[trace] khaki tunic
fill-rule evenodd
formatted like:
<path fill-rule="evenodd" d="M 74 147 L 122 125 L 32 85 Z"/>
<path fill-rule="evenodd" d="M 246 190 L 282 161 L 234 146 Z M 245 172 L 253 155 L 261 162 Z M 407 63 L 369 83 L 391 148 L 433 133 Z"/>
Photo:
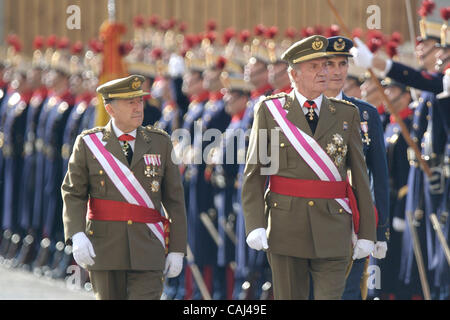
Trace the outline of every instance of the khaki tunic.
<path fill-rule="evenodd" d="M 250 139 L 242 191 L 242 202 L 247 234 L 257 228 L 267 228 L 269 248 L 268 252 L 280 255 L 311 259 L 349 256 L 351 252 L 352 217 L 333 199 L 315 199 L 287 196 L 268 191 L 264 195 L 264 189 L 267 177 L 259 173 L 263 166 L 258 155 L 258 147 L 260 143 L 266 144 L 269 151 L 272 143 L 276 143 L 279 154 L 279 169 L 277 175 L 290 178 L 313 180 L 320 180 L 307 163 L 301 158 L 282 131 L 279 134 L 279 141 L 270 141 L 270 131 L 266 142 L 261 140 L 257 133 L 261 129 L 274 129 L 278 126 L 263 99 L 254 109 L 255 114 Z M 323 98 L 318 124 L 314 136 L 293 91 L 286 97 L 284 108 L 288 111 L 287 119 L 307 134 L 313 137 L 325 151 L 334 134 L 341 135 L 348 149 L 343 162 L 337 167 L 344 182 L 347 177 L 347 170 L 351 171 L 352 182 L 360 213 L 360 221 L 359 238 L 376 241 L 375 217 L 366 166 L 363 155 L 362 144 L 360 133 L 360 119 L 358 109 L 352 104 L 340 100 Z M 253 165 L 249 159 L 255 160 Z"/>
<path fill-rule="evenodd" d="M 86 220 L 88 197 L 127 202 L 107 175 L 82 138 L 84 135 L 101 131 L 106 142 L 105 148 L 120 161 L 129 167 L 137 179 L 147 192 L 155 206 L 156 210 L 161 211 L 163 205 L 171 222 L 169 244 L 169 252 L 186 252 L 187 239 L 185 206 L 180 174 L 178 167 L 171 159 L 172 145 L 170 138 L 164 131 L 150 127 L 138 127 L 132 161 L 130 166 L 109 121 L 105 127 L 98 127 L 84 132 L 77 137 L 69 162 L 68 169 L 61 188 L 64 203 L 63 210 L 63 217 L 65 236 L 66 241 L 79 232 L 84 231 L 92 243 L 96 255 L 94 265 L 90 266 L 87 270 L 163 270 L 165 261 L 165 254 L 163 246 L 146 224 L 129 221 L 102 221 Z M 144 171 L 146 166 L 143 158 L 144 154 L 161 154 L 160 176 L 157 178 L 160 184 L 159 192 L 152 192 L 150 185 L 154 178 L 145 176 Z"/>

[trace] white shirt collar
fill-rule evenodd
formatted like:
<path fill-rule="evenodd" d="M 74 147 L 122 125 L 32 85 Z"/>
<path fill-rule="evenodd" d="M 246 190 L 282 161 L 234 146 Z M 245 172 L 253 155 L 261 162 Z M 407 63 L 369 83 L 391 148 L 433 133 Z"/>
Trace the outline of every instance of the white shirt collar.
<path fill-rule="evenodd" d="M 304 104 L 308 99 L 298 92 L 298 90 L 294 89 L 295 94 L 298 101 L 305 115 L 309 111 L 308 108 L 303 107 Z M 323 94 L 320 94 L 318 97 L 313 100 L 316 103 L 317 109 L 315 110 L 318 115 L 319 115 L 322 101 L 323 99 Z"/>
<path fill-rule="evenodd" d="M 126 134 L 125 133 L 118 128 L 115 124 L 115 122 L 113 118 L 112 121 L 112 127 L 118 139 L 122 134 Z M 128 133 L 127 134 L 133 136 L 135 139 L 136 137 L 137 129 L 134 129 L 134 130 Z"/>
<path fill-rule="evenodd" d="M 343 91 L 341 90 L 337 96 L 334 98 L 341 100 L 343 100 Z"/>

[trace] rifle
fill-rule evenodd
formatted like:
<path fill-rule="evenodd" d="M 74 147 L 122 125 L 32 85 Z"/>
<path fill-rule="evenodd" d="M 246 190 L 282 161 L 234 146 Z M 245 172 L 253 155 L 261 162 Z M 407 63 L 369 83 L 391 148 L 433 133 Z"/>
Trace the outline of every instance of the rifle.
<path fill-rule="evenodd" d="M 419 273 L 420 280 L 425 300 L 431 300 L 430 290 L 429 285 L 427 279 L 426 273 L 423 260 L 422 252 L 416 229 L 415 230 L 414 222 L 412 216 L 412 214 L 408 209 L 405 213 L 408 220 L 408 223 L 413 241 L 413 247 L 417 265 Z"/>
<path fill-rule="evenodd" d="M 447 261 L 450 267 L 450 250 L 444 235 L 437 217 L 435 213 L 430 214 L 430 219 L 438 237 L 438 239 L 444 251 L 445 256 Z"/>
<path fill-rule="evenodd" d="M 195 281 L 199 288 L 204 300 L 210 300 L 212 299 L 207 287 L 204 281 L 200 271 L 198 267 L 195 263 L 194 261 L 194 257 L 190 247 L 188 243 L 187 248 L 187 258 L 188 264 L 192 272 Z"/>

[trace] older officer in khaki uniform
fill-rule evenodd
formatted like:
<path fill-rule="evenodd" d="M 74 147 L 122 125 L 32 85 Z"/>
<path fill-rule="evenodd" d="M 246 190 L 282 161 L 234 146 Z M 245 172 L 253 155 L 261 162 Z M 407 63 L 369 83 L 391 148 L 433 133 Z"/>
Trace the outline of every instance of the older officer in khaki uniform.
<path fill-rule="evenodd" d="M 141 126 L 143 119 L 143 105 L 142 96 L 149 94 L 140 89 L 145 77 L 135 75 L 107 82 L 96 89 L 103 96 L 106 110 L 112 118 L 106 126 L 85 131 L 77 137 L 62 187 L 62 195 L 64 203 L 63 216 L 66 241 L 72 239 L 74 260 L 80 265 L 88 268 L 95 293 L 97 299 L 160 299 L 163 287 L 163 277 L 176 277 L 181 270 L 186 249 L 186 219 L 183 190 L 179 170 L 172 158 L 172 144 L 169 135 L 160 129 Z M 168 217 L 163 214 L 164 210 Z"/>
<path fill-rule="evenodd" d="M 294 43 L 281 57 L 290 64 L 288 70 L 294 90 L 290 94 L 283 93 L 268 97 L 257 105 L 248 149 L 242 194 L 248 245 L 257 250 L 266 249 L 272 271 L 275 299 L 308 299 L 311 273 L 315 299 L 340 299 L 345 286 L 345 275 L 353 254 L 353 258 L 366 257 L 372 252 L 376 238 L 375 219 L 365 162 L 363 156 L 358 109 L 352 104 L 344 101 L 326 97 L 322 94 L 327 86 L 326 51 L 327 39 L 321 36 L 313 36 Z M 261 146 L 267 146 L 271 159 L 278 159 L 278 170 L 271 173 L 264 172 L 274 161 L 268 163 Z M 347 169 L 351 170 L 352 188 L 347 181 Z M 278 133 L 278 138 L 273 138 L 271 133 L 275 129 Z M 258 134 L 262 130 L 267 130 L 267 135 Z M 270 185 L 265 191 L 266 180 Z"/>

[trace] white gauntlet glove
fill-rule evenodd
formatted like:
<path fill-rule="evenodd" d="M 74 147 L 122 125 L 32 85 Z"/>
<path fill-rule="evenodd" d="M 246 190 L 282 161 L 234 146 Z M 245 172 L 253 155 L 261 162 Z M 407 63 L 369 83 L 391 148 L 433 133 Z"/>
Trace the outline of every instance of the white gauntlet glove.
<path fill-rule="evenodd" d="M 367 69 L 372 67 L 373 54 L 370 50 L 360 39 L 356 37 L 354 40 L 356 42 L 357 46 L 350 49 L 350 52 L 353 56 L 353 60 L 356 66 L 358 66 Z"/>
<path fill-rule="evenodd" d="M 374 242 L 369 240 L 363 239 L 358 239 L 356 243 L 355 248 L 354 246 L 353 260 L 360 259 L 364 258 L 371 254 L 374 249 Z"/>
<path fill-rule="evenodd" d="M 84 232 L 79 232 L 72 236 L 72 241 L 73 245 L 72 248 L 72 253 L 75 260 L 77 264 L 84 268 L 88 265 L 93 265 L 94 263 L 95 253 L 91 241 L 89 240 Z"/>
<path fill-rule="evenodd" d="M 182 253 L 176 252 L 172 252 L 167 255 L 165 263 L 164 275 L 168 278 L 172 278 L 177 276 L 181 273 L 183 265 L 183 260 L 184 254 Z"/>
<path fill-rule="evenodd" d="M 247 237 L 246 241 L 249 247 L 258 251 L 262 249 L 268 249 L 268 245 L 266 231 L 264 228 L 258 228 L 252 231 L 251 231 Z"/>
<path fill-rule="evenodd" d="M 373 253 L 372 251 L 372 256 L 377 259 L 383 259 L 386 257 L 386 253 L 388 249 L 387 242 L 383 241 L 378 241 L 375 243 L 375 247 Z"/>

